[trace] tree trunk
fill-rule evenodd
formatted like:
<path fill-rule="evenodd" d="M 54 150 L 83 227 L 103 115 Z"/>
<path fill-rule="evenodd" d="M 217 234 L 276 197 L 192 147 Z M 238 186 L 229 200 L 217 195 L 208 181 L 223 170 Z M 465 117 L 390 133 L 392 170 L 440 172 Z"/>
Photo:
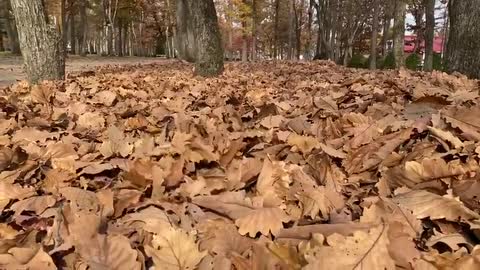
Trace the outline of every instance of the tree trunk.
<path fill-rule="evenodd" d="M 275 0 L 275 7 L 274 26 L 274 59 L 277 59 L 278 55 L 278 48 L 279 30 L 279 16 L 280 2 L 279 0 Z"/>
<path fill-rule="evenodd" d="M 118 27 L 117 44 L 117 55 L 121 57 L 123 56 L 123 34 L 122 32 L 123 24 L 120 20 L 118 23 Z"/>
<path fill-rule="evenodd" d="M 4 39 L 3 32 L 0 32 L 0 50 L 1 52 L 5 51 L 4 43 Z"/>
<path fill-rule="evenodd" d="M 313 7 L 311 2 L 310 0 L 308 12 L 307 32 L 307 36 L 304 49 L 304 56 L 305 60 L 309 60 L 312 58 L 311 55 L 312 32 L 313 12 Z"/>
<path fill-rule="evenodd" d="M 383 29 L 381 45 L 382 47 L 382 55 L 384 58 L 387 54 L 388 50 L 387 46 L 388 36 L 390 28 L 391 18 L 386 13 L 385 15 L 383 25 Z"/>
<path fill-rule="evenodd" d="M 395 10 L 394 15 L 394 51 L 395 65 L 397 69 L 405 65 L 404 58 L 404 45 L 405 27 L 406 5 L 405 0 L 396 0 Z"/>
<path fill-rule="evenodd" d="M 14 18 L 11 17 L 10 14 L 11 9 L 10 0 L 0 0 L 1 1 L 3 1 L 3 6 L 0 10 L 0 16 L 4 18 L 5 18 L 5 26 L 8 38 L 9 38 L 9 44 L 8 46 L 12 54 L 19 55 L 20 53 L 20 47 L 18 37 L 18 33 L 17 28 L 15 24 Z"/>
<path fill-rule="evenodd" d="M 252 40 L 251 47 L 252 55 L 251 59 L 252 61 L 256 61 L 257 59 L 257 30 L 258 20 L 258 16 L 257 11 L 258 13 L 257 7 L 258 3 L 256 0 L 252 0 Z"/>
<path fill-rule="evenodd" d="M 80 2 L 79 9 L 79 13 L 80 19 L 78 36 L 79 48 L 79 54 L 82 56 L 86 56 L 87 47 L 86 40 L 86 30 L 87 28 L 86 23 L 87 25 L 86 2 L 88 0 L 81 0 Z"/>
<path fill-rule="evenodd" d="M 424 0 L 425 11 L 426 15 L 426 19 L 425 40 L 425 52 L 424 71 L 433 71 L 433 49 L 434 39 L 435 17 L 435 0 Z"/>
<path fill-rule="evenodd" d="M 242 46 L 241 61 L 243 62 L 247 62 L 248 60 L 248 43 L 246 35 L 247 34 L 243 34 L 242 41 Z"/>
<path fill-rule="evenodd" d="M 17 27 L 19 31 L 19 37 L 21 49 L 23 56 L 28 80 L 33 83 L 37 83 L 42 80 L 47 80 L 64 79 L 65 71 L 65 59 L 64 48 L 61 37 L 54 26 L 47 24 L 44 8 L 42 0 L 11 0 L 13 13 L 16 19 Z"/>
<path fill-rule="evenodd" d="M 189 9 L 189 5 L 188 0 L 176 0 L 176 12 L 177 34 L 177 41 L 176 39 L 177 51 L 180 58 L 190 62 L 195 62 L 196 50 L 197 47 L 195 38 L 194 33 L 193 21 L 191 17 L 192 13 Z"/>
<path fill-rule="evenodd" d="M 446 56 L 446 68 L 448 72 L 452 72 L 456 71 L 464 74 L 472 78 L 480 79 L 480 7 L 480 0 L 450 0 L 448 4 L 450 23 L 450 28 L 448 36 L 448 40 Z"/>
<path fill-rule="evenodd" d="M 288 60 L 292 60 L 296 54 L 295 52 L 296 44 L 295 45 L 296 37 L 296 29 L 295 25 L 296 25 L 295 4 L 295 0 L 289 0 L 289 11 L 288 38 L 288 43 L 287 58 Z"/>
<path fill-rule="evenodd" d="M 223 50 L 220 31 L 215 6 L 213 0 L 187 0 L 188 5 L 187 7 L 191 15 L 189 18 L 183 18 L 186 20 L 191 20 L 192 28 L 197 45 L 195 59 L 195 74 L 206 77 L 216 76 L 222 73 L 224 68 L 223 55 Z M 181 16 L 178 13 L 177 16 Z"/>
<path fill-rule="evenodd" d="M 75 19 L 75 14 L 73 10 L 71 10 L 70 13 L 70 18 L 69 22 L 70 26 L 70 35 L 71 53 L 73 54 L 77 54 L 76 48 L 77 50 L 76 43 L 76 38 Z"/>
<path fill-rule="evenodd" d="M 372 70 L 376 69 L 377 46 L 378 24 L 379 26 L 379 4 L 378 0 L 374 0 L 373 3 L 373 11 L 372 32 L 371 36 L 370 53 L 370 59 L 369 68 Z"/>
<path fill-rule="evenodd" d="M 60 18 L 61 22 L 59 23 L 60 25 L 60 29 L 62 37 L 63 42 L 63 46 L 64 46 L 63 50 L 66 51 L 67 42 L 68 38 L 67 25 L 67 18 L 68 18 L 66 10 L 67 2 L 67 0 L 59 0 L 61 1 L 60 4 L 61 5 L 60 12 Z"/>

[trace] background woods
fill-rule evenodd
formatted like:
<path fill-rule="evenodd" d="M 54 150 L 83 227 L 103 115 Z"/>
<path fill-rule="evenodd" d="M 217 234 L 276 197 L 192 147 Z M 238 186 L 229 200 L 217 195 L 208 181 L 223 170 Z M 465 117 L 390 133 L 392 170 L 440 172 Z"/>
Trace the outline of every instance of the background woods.
<path fill-rule="evenodd" d="M 467 57 L 461 47 L 464 38 L 478 38 L 478 34 L 473 31 L 473 21 L 469 24 L 462 20 L 461 6 L 455 1 L 435 0 L 214 0 L 215 8 L 220 29 L 224 58 L 228 60 L 254 61 L 265 59 L 309 60 L 318 59 L 327 59 L 346 66 L 369 68 L 399 68 L 405 66 L 413 70 L 422 69 L 429 71 L 435 69 L 462 70 L 455 62 L 456 56 L 449 56 L 450 66 L 446 62 L 447 41 L 450 37 L 449 53 L 461 53 L 463 58 Z M 148 56 L 163 55 L 169 58 L 180 57 L 189 61 L 194 61 L 197 48 L 193 30 L 193 23 L 185 6 L 188 1 L 184 0 L 44 0 L 48 20 L 55 25 L 62 35 L 66 51 L 70 54 L 84 55 L 91 54 L 110 56 Z M 15 54 L 20 53 L 17 29 L 9 0 L 0 0 L 0 50 L 8 50 Z M 473 14 L 479 12 L 476 4 L 477 0 L 471 0 L 473 7 L 467 11 Z M 452 35 L 448 35 L 450 28 L 454 29 Z M 449 18 L 449 6 L 452 11 Z"/>

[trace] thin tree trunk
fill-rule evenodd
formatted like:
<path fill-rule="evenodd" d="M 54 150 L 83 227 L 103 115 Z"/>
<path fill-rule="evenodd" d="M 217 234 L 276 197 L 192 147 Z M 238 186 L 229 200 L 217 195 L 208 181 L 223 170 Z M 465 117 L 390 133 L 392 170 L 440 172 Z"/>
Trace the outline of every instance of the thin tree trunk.
<path fill-rule="evenodd" d="M 289 0 L 289 18 L 288 39 L 288 43 L 287 58 L 288 60 L 292 60 L 295 54 L 295 38 L 296 40 L 295 33 L 295 20 L 296 22 L 295 15 L 295 0 Z"/>
<path fill-rule="evenodd" d="M 4 37 L 3 32 L 0 32 L 0 51 L 3 51 L 1 52 L 5 51 L 4 41 Z"/>
<path fill-rule="evenodd" d="M 191 62 L 195 62 L 196 50 L 197 49 L 196 42 L 193 31 L 194 29 L 191 18 L 192 15 L 188 5 L 188 0 L 176 0 L 176 14 L 177 36 L 176 44 L 177 46 L 177 52 L 179 53 L 179 57 L 187 61 Z"/>
<path fill-rule="evenodd" d="M 309 60 L 312 58 L 311 55 L 311 50 L 312 36 L 312 32 L 313 12 L 313 6 L 311 2 L 310 0 L 308 12 L 307 32 L 307 38 L 305 43 L 304 52 L 304 56 L 305 60 Z"/>
<path fill-rule="evenodd" d="M 251 59 L 252 61 L 256 61 L 257 59 L 257 32 L 258 16 L 257 11 L 258 13 L 257 6 L 258 2 L 256 0 L 252 0 L 252 40 L 251 47 L 252 55 Z"/>
<path fill-rule="evenodd" d="M 370 59 L 369 68 L 373 70 L 376 69 L 377 46 L 378 24 L 379 26 L 379 4 L 378 0 L 374 0 L 373 3 L 373 11 L 372 32 L 371 36 L 370 53 Z"/>
<path fill-rule="evenodd" d="M 70 17 L 69 21 L 70 27 L 70 34 L 71 52 L 73 54 L 77 54 L 76 47 L 76 38 L 75 19 L 75 15 L 74 10 L 70 10 Z"/>
<path fill-rule="evenodd" d="M 280 2 L 279 0 L 275 0 L 275 7 L 274 26 L 274 59 L 277 59 L 278 55 L 279 31 L 279 16 Z"/>
<path fill-rule="evenodd" d="M 0 0 L 3 1 L 3 6 L 0 10 L 0 16 L 1 16 L 6 19 L 5 20 L 5 26 L 8 38 L 9 38 L 9 44 L 8 46 L 12 54 L 19 55 L 20 53 L 20 46 L 18 37 L 18 33 L 14 18 L 13 18 L 10 14 L 11 9 L 10 0 Z"/>
<path fill-rule="evenodd" d="M 17 27 L 19 31 L 19 36 L 20 44 L 23 56 L 28 80 L 33 83 L 37 83 L 42 80 L 64 79 L 65 71 L 65 59 L 64 48 L 61 37 L 55 28 L 47 24 L 44 7 L 41 0 L 11 0 L 12 9 L 16 19 Z"/>
<path fill-rule="evenodd" d="M 124 39 L 122 30 L 123 28 L 123 24 L 120 20 L 118 23 L 118 42 L 117 55 L 121 57 L 123 56 L 123 39 Z"/>
<path fill-rule="evenodd" d="M 300 9 L 300 13 L 297 17 L 295 22 L 296 36 L 296 42 L 295 40 L 296 46 L 296 59 L 300 59 L 302 47 L 302 38 L 301 40 L 302 32 L 302 26 L 304 13 L 305 5 L 305 0 L 302 0 L 301 2 Z"/>
<path fill-rule="evenodd" d="M 387 46 L 388 36 L 390 28 L 391 20 L 390 16 L 387 15 L 389 14 L 385 14 L 384 20 L 383 23 L 383 30 L 381 43 L 382 51 L 382 55 L 384 58 L 387 54 L 388 49 Z M 385 13 L 387 12 L 386 10 Z M 386 8 L 388 8 L 387 6 Z"/>
<path fill-rule="evenodd" d="M 242 62 L 247 62 L 248 60 L 248 42 L 247 37 L 248 39 L 247 32 L 247 23 L 244 21 L 242 21 L 242 32 L 243 30 L 242 39 L 242 59 L 241 57 Z"/>
<path fill-rule="evenodd" d="M 424 1 L 426 17 L 425 41 L 425 52 L 424 71 L 433 71 L 433 49 L 434 39 L 435 17 L 435 0 L 426 0 Z"/>
<path fill-rule="evenodd" d="M 79 10 L 79 14 L 80 18 L 78 35 L 79 47 L 79 54 L 82 56 L 86 56 L 87 46 L 86 41 L 87 17 L 86 8 L 87 0 L 82 0 L 80 1 Z"/>
<path fill-rule="evenodd" d="M 406 5 L 405 0 L 396 0 L 394 19 L 394 51 L 395 65 L 397 69 L 405 66 L 404 58 L 404 45 L 405 27 Z"/>
<path fill-rule="evenodd" d="M 61 22 L 59 23 L 60 29 L 60 33 L 61 33 L 64 47 L 64 51 L 66 51 L 67 42 L 68 38 L 67 25 L 67 20 L 68 18 L 66 10 L 67 10 L 67 0 L 60 0 L 61 10 L 60 9 L 61 16 L 60 14 Z"/>
<path fill-rule="evenodd" d="M 450 28 L 448 36 L 448 40 L 446 58 L 446 69 L 448 72 L 452 72 L 456 71 L 464 74 L 472 78 L 480 79 L 480 7 L 479 0 L 449 0 L 448 7 L 450 22 Z"/>

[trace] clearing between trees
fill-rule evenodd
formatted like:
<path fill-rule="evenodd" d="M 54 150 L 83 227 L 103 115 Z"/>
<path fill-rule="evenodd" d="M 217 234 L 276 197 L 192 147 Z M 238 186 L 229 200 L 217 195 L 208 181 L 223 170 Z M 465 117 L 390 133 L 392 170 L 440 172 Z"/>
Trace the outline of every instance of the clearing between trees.
<path fill-rule="evenodd" d="M 85 57 L 70 55 L 66 60 L 66 69 L 67 75 L 71 73 L 93 70 L 98 67 L 113 65 L 123 65 L 146 64 L 155 63 L 163 60 L 162 59 L 149 57 L 105 57 L 92 55 Z M 23 60 L 21 56 L 1 55 L 0 53 L 0 87 L 5 87 L 16 82 L 18 80 L 24 80 L 26 77 L 23 68 Z"/>
<path fill-rule="evenodd" d="M 179 61 L 164 62 L 138 67 L 102 68 L 95 72 L 72 75 L 64 82 L 47 82 L 34 86 L 22 82 L 0 90 L 0 210 L 0 266 L 12 269 L 144 269 L 154 266 L 159 269 L 480 269 L 479 227 L 479 179 L 480 129 L 479 82 L 460 75 L 398 71 L 373 71 L 349 69 L 326 62 L 229 63 L 220 77 L 204 79 L 193 75 L 193 66 Z"/>

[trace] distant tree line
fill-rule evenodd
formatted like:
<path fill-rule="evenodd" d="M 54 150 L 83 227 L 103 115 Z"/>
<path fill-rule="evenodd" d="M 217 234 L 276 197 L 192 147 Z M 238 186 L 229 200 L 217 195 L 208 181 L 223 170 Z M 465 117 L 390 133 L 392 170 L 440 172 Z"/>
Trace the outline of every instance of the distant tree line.
<path fill-rule="evenodd" d="M 21 14 L 30 9 L 16 10 L 24 5 L 38 5 L 44 15 L 45 26 L 58 32 L 62 45 L 59 55 L 65 52 L 80 55 L 93 54 L 115 56 L 154 56 L 160 54 L 170 58 L 177 57 L 197 63 L 197 73 L 206 68 L 213 75 L 223 70 L 223 59 L 249 61 L 280 59 L 291 60 L 306 60 L 323 59 L 346 65 L 355 65 L 359 55 L 369 58 L 361 61 L 363 66 L 373 69 L 384 67 L 399 68 L 409 64 L 409 59 L 404 52 L 406 29 L 416 35 L 414 55 L 424 54 L 423 70 L 430 71 L 434 68 L 435 59 L 440 59 L 442 66 L 438 67 L 450 72 L 458 71 L 476 78 L 480 78 L 480 27 L 480 0 L 276 0 L 54 0 L 0 0 L 0 50 L 9 50 L 13 53 L 19 53 L 22 41 L 22 28 L 29 17 Z M 433 49 L 436 34 L 446 40 L 442 55 L 435 55 Z M 39 34 L 37 23 L 29 24 L 35 29 L 25 29 Z M 412 16 L 414 23 L 406 23 L 407 13 Z M 29 10 L 37 17 L 39 8 Z"/>

